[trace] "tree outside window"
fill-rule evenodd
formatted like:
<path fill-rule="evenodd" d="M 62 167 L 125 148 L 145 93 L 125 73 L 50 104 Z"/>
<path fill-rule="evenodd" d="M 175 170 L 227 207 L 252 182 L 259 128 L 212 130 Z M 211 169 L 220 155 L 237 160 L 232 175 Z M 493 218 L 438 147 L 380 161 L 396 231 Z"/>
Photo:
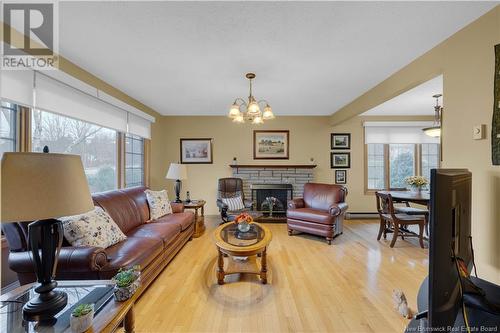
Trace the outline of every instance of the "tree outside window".
<path fill-rule="evenodd" d="M 82 121 L 35 109 L 32 113 L 32 150 L 36 152 L 42 152 L 45 145 L 49 147 L 50 152 L 55 153 L 75 154 L 81 156 L 82 160 L 88 180 L 91 192 L 100 192 L 117 188 L 117 174 L 116 170 L 117 160 L 117 132 L 113 130 L 102 127 Z"/>

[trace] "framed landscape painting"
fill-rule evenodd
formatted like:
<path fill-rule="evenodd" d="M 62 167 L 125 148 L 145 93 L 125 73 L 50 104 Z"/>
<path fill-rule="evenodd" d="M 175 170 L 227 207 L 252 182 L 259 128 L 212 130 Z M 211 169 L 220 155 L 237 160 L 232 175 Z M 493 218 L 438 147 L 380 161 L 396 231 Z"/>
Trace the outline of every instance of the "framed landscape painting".
<path fill-rule="evenodd" d="M 349 133 L 331 133 L 331 149 L 350 149 L 351 145 L 351 134 Z"/>
<path fill-rule="evenodd" d="M 348 152 L 332 152 L 331 155 L 331 168 L 337 169 L 341 169 L 350 168 L 350 153 Z"/>
<path fill-rule="evenodd" d="M 254 159 L 289 159 L 289 130 L 254 130 L 254 141 L 253 143 Z"/>
<path fill-rule="evenodd" d="M 181 163 L 186 164 L 209 164 L 213 163 L 212 142 L 212 138 L 198 138 L 188 139 L 184 138 L 180 140 L 180 159 Z"/>

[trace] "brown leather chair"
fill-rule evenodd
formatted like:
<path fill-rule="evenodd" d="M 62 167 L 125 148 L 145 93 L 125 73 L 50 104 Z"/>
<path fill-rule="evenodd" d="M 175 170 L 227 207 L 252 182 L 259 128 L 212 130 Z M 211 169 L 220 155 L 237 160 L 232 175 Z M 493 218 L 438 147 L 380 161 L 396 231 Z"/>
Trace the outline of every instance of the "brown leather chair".
<path fill-rule="evenodd" d="M 304 187 L 304 193 L 303 198 L 293 199 L 288 202 L 287 217 L 288 232 L 291 236 L 294 230 L 307 233 L 323 236 L 325 237 L 329 245 L 335 237 L 343 233 L 343 220 L 348 206 L 345 202 L 347 194 L 347 190 L 344 186 L 336 185 L 313 183 L 307 183 Z"/>
<path fill-rule="evenodd" d="M 221 218 L 224 223 L 231 220 L 231 215 L 237 215 L 245 210 L 251 210 L 253 206 L 253 201 L 245 199 L 243 188 L 243 183 L 242 179 L 238 178 L 228 177 L 230 178 L 222 178 L 218 180 L 218 184 L 217 205 L 221 214 Z M 241 196 L 244 204 L 244 209 L 239 211 L 229 211 L 228 206 L 222 200 L 222 198 L 231 198 Z"/>

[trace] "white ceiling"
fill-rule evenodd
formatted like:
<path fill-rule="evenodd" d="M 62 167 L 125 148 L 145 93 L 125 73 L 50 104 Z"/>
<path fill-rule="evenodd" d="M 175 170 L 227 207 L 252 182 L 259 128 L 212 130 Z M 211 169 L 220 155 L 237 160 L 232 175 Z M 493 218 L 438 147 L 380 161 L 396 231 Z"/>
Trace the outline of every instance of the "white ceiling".
<path fill-rule="evenodd" d="M 60 48 L 61 54 L 164 115 L 225 115 L 234 98 L 247 96 L 247 84 L 244 73 L 253 70 L 257 75 L 254 87 L 255 96 L 269 101 L 276 115 L 329 115 L 351 101 L 495 6 L 497 2 L 227 2 L 60 2 Z"/>
<path fill-rule="evenodd" d="M 443 76 L 441 75 L 420 85 L 377 106 L 362 114 L 362 116 L 380 116 L 384 115 L 389 116 L 397 116 L 434 115 L 434 110 L 435 100 L 432 96 L 436 94 L 443 94 Z M 443 105 L 443 98 L 440 99 L 440 104 Z"/>

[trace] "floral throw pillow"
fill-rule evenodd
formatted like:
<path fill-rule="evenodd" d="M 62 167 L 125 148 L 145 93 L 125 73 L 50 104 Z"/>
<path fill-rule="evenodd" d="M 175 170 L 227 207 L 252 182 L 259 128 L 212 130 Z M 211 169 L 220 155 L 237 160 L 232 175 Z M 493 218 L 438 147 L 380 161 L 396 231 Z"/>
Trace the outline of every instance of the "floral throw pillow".
<path fill-rule="evenodd" d="M 158 191 L 146 190 L 145 191 L 146 196 L 150 210 L 150 220 L 154 220 L 159 218 L 168 214 L 172 214 L 172 208 L 168 199 L 167 190 Z"/>
<path fill-rule="evenodd" d="M 115 244 L 127 238 L 108 213 L 104 211 L 101 207 L 95 207 L 94 210 L 78 215 L 59 218 L 63 222 L 64 236 L 72 246 L 92 246 L 106 248 Z"/>

